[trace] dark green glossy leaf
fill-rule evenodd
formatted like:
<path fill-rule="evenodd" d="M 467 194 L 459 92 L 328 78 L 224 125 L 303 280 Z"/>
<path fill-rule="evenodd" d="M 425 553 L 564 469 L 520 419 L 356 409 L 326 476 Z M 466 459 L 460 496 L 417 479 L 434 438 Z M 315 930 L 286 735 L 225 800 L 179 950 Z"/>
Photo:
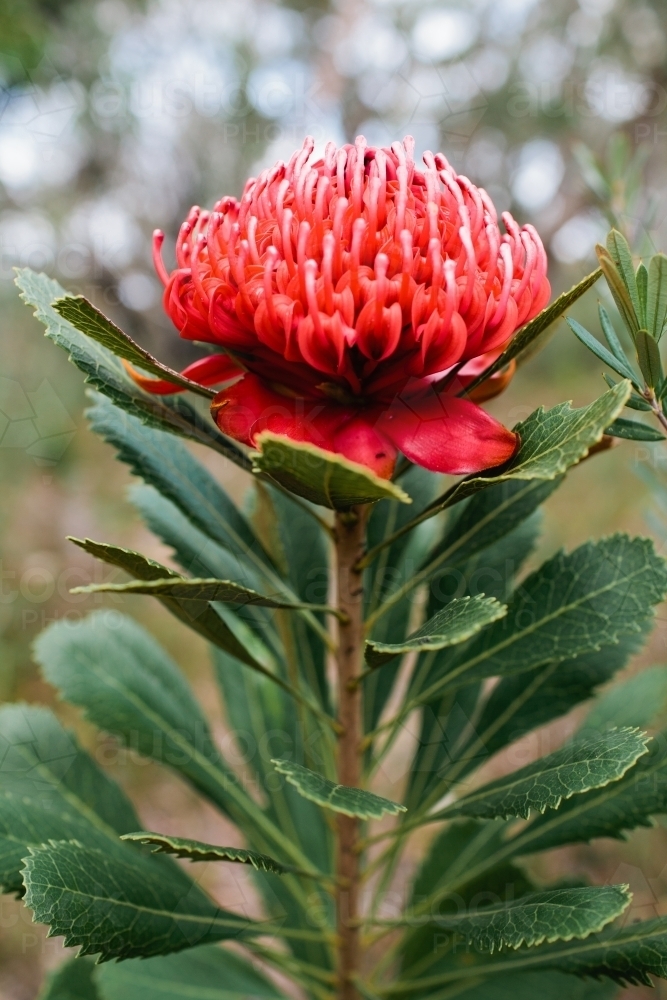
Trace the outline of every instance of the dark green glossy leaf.
<path fill-rule="evenodd" d="M 120 839 L 127 841 L 137 842 L 154 848 L 153 853 L 161 853 L 192 861 L 224 861 L 251 865 L 255 870 L 280 875 L 293 871 L 266 855 L 247 850 L 210 844 L 195 840 L 164 835 L 146 831 L 138 831 L 125 834 Z"/>
<path fill-rule="evenodd" d="M 309 769 L 292 761 L 274 758 L 273 763 L 277 772 L 285 776 L 288 782 L 292 784 L 302 796 L 330 810 L 363 819 L 381 818 L 384 814 L 395 815 L 406 811 L 406 807 L 362 789 L 337 784 Z"/>
<path fill-rule="evenodd" d="M 380 667 L 398 655 L 413 652 L 438 650 L 466 641 L 492 622 L 505 616 L 507 608 L 492 597 L 488 598 L 478 594 L 475 598 L 466 597 L 453 600 L 401 643 L 389 644 L 367 639 L 365 650 L 366 663 L 373 669 Z"/>
<path fill-rule="evenodd" d="M 491 819 L 515 816 L 527 818 L 532 810 L 543 814 L 547 808 L 558 809 L 562 800 L 618 780 L 647 750 L 648 737 L 639 730 L 632 728 L 614 729 L 597 737 L 581 736 L 550 755 L 475 790 L 439 812 L 438 817 L 462 816 Z"/>
<path fill-rule="evenodd" d="M 98 954 L 100 961 L 165 954 L 224 939 L 237 938 L 250 927 L 250 921 L 217 907 L 198 890 L 184 894 L 182 881 L 154 867 L 153 860 L 135 852 L 126 859 L 72 842 L 55 842 L 32 849 L 25 861 L 26 904 L 34 911 L 36 921 L 49 925 L 52 935 L 63 935 L 65 946 L 80 946 L 80 955 Z"/>

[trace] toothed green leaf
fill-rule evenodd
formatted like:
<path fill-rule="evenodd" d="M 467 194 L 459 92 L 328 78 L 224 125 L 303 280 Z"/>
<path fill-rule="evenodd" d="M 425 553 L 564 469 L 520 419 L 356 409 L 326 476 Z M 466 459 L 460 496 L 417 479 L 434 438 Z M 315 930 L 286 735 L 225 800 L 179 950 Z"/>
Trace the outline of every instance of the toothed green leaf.
<path fill-rule="evenodd" d="M 407 810 L 402 805 L 364 790 L 335 783 L 309 769 L 289 760 L 281 759 L 272 759 L 277 772 L 285 776 L 288 782 L 293 785 L 302 796 L 324 807 L 343 814 L 364 819 L 380 818 L 384 815 L 396 815 Z"/>
<path fill-rule="evenodd" d="M 365 650 L 366 663 L 372 668 L 377 668 L 388 662 L 395 656 L 415 651 L 439 650 L 462 642 L 470 638 L 490 623 L 505 616 L 507 608 L 494 598 L 487 598 L 482 595 L 478 595 L 473 598 L 469 597 L 455 599 L 425 623 L 416 631 L 401 643 L 388 644 L 367 639 Z"/>
<path fill-rule="evenodd" d="M 138 831 L 122 835 L 121 840 L 136 842 L 153 847 L 153 853 L 167 854 L 192 861 L 224 861 L 250 865 L 256 870 L 280 875 L 288 873 L 294 869 L 284 866 L 270 857 L 253 851 L 204 843 L 196 840 L 173 837 L 145 831 Z"/>
<path fill-rule="evenodd" d="M 257 436 L 256 444 L 259 450 L 251 454 L 254 470 L 266 474 L 292 492 L 314 503 L 331 508 L 344 510 L 354 505 L 372 503 L 385 498 L 410 503 L 411 499 L 398 485 L 377 476 L 369 469 L 332 452 L 326 451 L 310 443 L 294 441 L 286 437 L 266 431 Z"/>
<path fill-rule="evenodd" d="M 127 859 L 76 843 L 54 841 L 47 845 L 31 848 L 24 867 L 25 902 L 34 912 L 36 921 L 49 925 L 51 935 L 63 936 L 65 946 L 80 946 L 80 955 L 97 954 L 101 961 L 165 954 L 220 940 L 237 938 L 252 925 L 250 921 L 218 907 L 199 891 L 184 894 L 182 881 L 155 867 L 153 860 L 137 852 L 128 852 Z"/>
<path fill-rule="evenodd" d="M 635 728 L 625 728 L 618 730 L 612 730 L 596 738 L 579 737 L 554 753 L 488 784 L 461 798 L 438 813 L 439 818 L 462 816 L 491 819 L 517 816 L 526 819 L 533 810 L 544 814 L 547 808 L 557 809 L 562 800 L 618 780 L 647 750 L 648 736 Z"/>

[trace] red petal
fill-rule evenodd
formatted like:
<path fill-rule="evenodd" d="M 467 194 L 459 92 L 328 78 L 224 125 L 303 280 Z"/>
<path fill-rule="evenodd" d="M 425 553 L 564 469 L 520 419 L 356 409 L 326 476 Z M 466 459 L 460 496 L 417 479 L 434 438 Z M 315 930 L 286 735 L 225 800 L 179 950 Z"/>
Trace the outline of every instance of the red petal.
<path fill-rule="evenodd" d="M 277 392 L 255 375 L 247 373 L 242 380 L 217 394 L 211 407 L 214 418 L 221 431 L 231 437 L 250 445 L 254 444 L 255 436 L 265 429 L 298 441 L 307 441 L 327 450 L 334 451 L 334 436 L 338 428 L 352 417 L 355 411 L 343 406 L 329 404 L 320 400 L 299 398 Z"/>
<path fill-rule="evenodd" d="M 396 449 L 390 440 L 374 426 L 369 423 L 362 417 L 356 417 L 339 429 L 334 436 L 334 450 L 354 462 L 364 465 L 381 478 L 389 479 L 393 473 L 397 454 Z"/>
<path fill-rule="evenodd" d="M 226 354 L 215 354 L 198 360 L 186 367 L 180 374 L 189 379 L 201 385 L 208 386 L 227 381 L 240 375 L 242 371 L 234 361 Z M 158 379 L 144 375 L 127 362 L 123 361 L 125 369 L 135 382 L 146 392 L 157 395 L 164 395 L 185 392 L 185 388 L 163 379 Z"/>
<path fill-rule="evenodd" d="M 464 399 L 438 394 L 431 390 L 417 395 L 398 397 L 378 422 L 378 427 L 408 459 L 432 471 L 456 475 L 473 473 L 502 464 L 512 457 L 518 442 L 517 436 L 476 405 Z"/>

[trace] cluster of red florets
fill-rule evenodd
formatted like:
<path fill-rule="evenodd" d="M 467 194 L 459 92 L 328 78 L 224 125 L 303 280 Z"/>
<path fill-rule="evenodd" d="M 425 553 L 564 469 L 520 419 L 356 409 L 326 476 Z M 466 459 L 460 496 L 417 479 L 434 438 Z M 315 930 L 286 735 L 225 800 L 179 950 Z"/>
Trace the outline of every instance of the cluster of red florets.
<path fill-rule="evenodd" d="M 193 376 L 211 384 L 244 372 L 243 378 L 217 396 L 213 409 L 221 430 L 251 445 L 265 428 L 333 450 L 389 476 L 398 450 L 420 464 L 444 472 L 471 472 L 507 460 L 515 446 L 515 437 L 471 401 L 455 397 L 469 373 L 484 367 L 491 352 L 499 352 L 516 330 L 545 306 L 550 295 L 544 248 L 533 226 L 521 227 L 505 212 L 503 234 L 487 192 L 455 173 L 443 155 L 426 153 L 422 169 L 415 165 L 411 138 L 387 148 L 370 148 L 362 137 L 339 149 L 329 143 L 323 158 L 312 162 L 313 140 L 308 138 L 287 164 L 280 162 L 247 183 L 240 200 L 224 197 L 210 213 L 194 207 L 180 230 L 176 249 L 177 267 L 169 276 L 160 257 L 162 233 L 155 236 L 156 265 L 165 285 L 165 307 L 183 337 L 218 344 L 226 354 L 203 359 Z M 458 381 L 447 377 L 457 365 Z"/>

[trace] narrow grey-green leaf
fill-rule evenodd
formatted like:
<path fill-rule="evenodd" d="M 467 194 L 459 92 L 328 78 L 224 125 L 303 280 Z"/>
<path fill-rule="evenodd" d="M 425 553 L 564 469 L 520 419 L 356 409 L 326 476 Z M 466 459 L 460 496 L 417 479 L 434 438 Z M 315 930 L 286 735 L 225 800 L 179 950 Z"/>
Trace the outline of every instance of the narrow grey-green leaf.
<path fill-rule="evenodd" d="M 429 701 L 443 687 L 468 683 L 488 676 L 509 675 L 567 659 L 617 643 L 622 636 L 640 632 L 653 613 L 652 606 L 660 602 L 667 591 L 667 563 L 657 555 L 651 540 L 618 534 L 597 542 L 588 542 L 567 555 L 561 551 L 526 579 L 510 600 L 506 617 L 485 629 L 462 652 L 456 651 L 446 663 L 438 664 L 423 682 L 424 686 L 418 693 L 420 701 Z"/>
<path fill-rule="evenodd" d="M 631 440 L 656 441 L 665 440 L 665 436 L 656 429 L 644 423 L 624 418 L 618 418 L 606 429 L 605 433 L 611 436 Z"/>
<path fill-rule="evenodd" d="M 100 1000 L 95 974 L 95 965 L 91 960 L 83 958 L 74 958 L 64 962 L 55 970 L 48 974 L 38 995 L 37 1000 Z"/>
<path fill-rule="evenodd" d="M 251 667 L 265 671 L 265 667 L 257 662 L 251 654 L 239 641 L 236 636 L 215 609 L 205 600 L 196 601 L 173 597 L 168 593 L 155 595 L 176 617 L 210 641 L 224 649 Z M 141 579 L 145 582 L 183 580 L 177 573 L 146 557 L 139 553 L 104 543 L 99 543 L 89 539 L 77 539 L 70 536 L 70 540 L 90 554 Z"/>
<path fill-rule="evenodd" d="M 630 726 L 642 728 L 650 726 L 652 722 L 664 712 L 667 707 L 667 666 L 652 666 L 628 679 L 615 684 L 596 699 L 582 726 L 588 731 L 603 731 L 610 726 Z"/>
<path fill-rule="evenodd" d="M 406 811 L 406 807 L 370 792 L 361 789 L 334 783 L 306 767 L 285 759 L 272 759 L 277 772 L 284 775 L 289 783 L 293 785 L 302 796 L 324 807 L 343 814 L 364 819 L 381 818 L 384 814 L 393 815 Z"/>
<path fill-rule="evenodd" d="M 639 388 L 636 377 L 630 366 L 626 361 L 619 358 L 610 352 L 591 334 L 579 323 L 571 317 L 567 317 L 566 321 L 573 333 L 588 349 L 613 370 L 623 378 L 631 381 Z"/>
<path fill-rule="evenodd" d="M 25 902 L 34 912 L 36 921 L 49 925 L 51 935 L 63 935 L 65 946 L 80 946 L 80 955 L 99 954 L 100 961 L 165 954 L 224 939 L 237 938 L 252 925 L 248 919 L 219 908 L 198 891 L 184 895 L 182 881 L 168 877 L 165 871 L 156 870 L 151 860 L 136 852 L 126 859 L 78 844 L 77 842 L 54 842 L 31 850 L 25 861 L 24 878 L 26 889 Z"/>
<path fill-rule="evenodd" d="M 648 386 L 652 388 L 660 386 L 663 378 L 663 374 L 659 348 L 656 340 L 644 329 L 637 331 L 635 339 L 639 366 Z"/>
<path fill-rule="evenodd" d="M 83 296 L 66 295 L 53 301 L 54 310 L 84 335 L 100 344 L 115 355 L 177 386 L 212 399 L 216 393 L 183 376 L 157 360 L 147 351 L 134 342 L 131 337 L 118 327 Z"/>
<path fill-rule="evenodd" d="M 639 318 L 641 314 L 641 306 L 637 284 L 636 275 L 629 244 L 623 235 L 616 229 L 612 229 L 606 238 L 606 247 L 620 274 L 630 297 L 636 317 Z"/>
<path fill-rule="evenodd" d="M 605 248 L 598 244 L 596 248 L 599 264 L 613 298 L 626 327 L 634 339 L 635 334 L 640 327 L 638 317 L 636 313 L 628 290 L 617 266 L 609 253 Z"/>
<path fill-rule="evenodd" d="M 108 963 L 98 967 L 96 977 L 104 1000 L 177 1000 L 255 1000 L 259 998 L 279 1000 L 283 995 L 276 987 L 246 960 L 229 950 L 212 945 L 208 945 L 184 952 L 147 959 L 128 960 L 122 963 Z"/>
<path fill-rule="evenodd" d="M 533 810 L 544 814 L 547 808 L 557 809 L 562 800 L 618 780 L 647 750 L 648 736 L 633 727 L 610 731 L 598 737 L 575 739 L 557 751 L 504 777 L 489 783 L 461 798 L 437 814 L 439 818 L 458 816 L 493 819 L 517 816 L 526 819 Z"/>
<path fill-rule="evenodd" d="M 96 395 L 87 413 L 92 429 L 117 450 L 119 458 L 128 465 L 132 472 L 154 487 L 177 507 L 199 530 L 236 555 L 245 572 L 242 582 L 251 586 L 259 582 L 252 576 L 260 570 L 266 570 L 270 563 L 249 523 L 211 473 L 181 444 L 165 433 L 145 425 L 139 420 L 121 413 L 103 397 Z"/>
<path fill-rule="evenodd" d="M 224 861 L 250 865 L 256 870 L 280 875 L 292 872 L 292 868 L 286 867 L 267 855 L 248 850 L 210 844 L 194 840 L 164 835 L 146 831 L 137 831 L 122 835 L 121 839 L 140 843 L 156 848 L 153 852 L 167 854 L 192 861 Z"/>
<path fill-rule="evenodd" d="M 436 918 L 426 917 L 425 922 L 442 932 L 455 932 L 480 951 L 493 953 L 504 948 L 517 949 L 523 945 L 531 946 L 586 937 L 592 933 L 598 932 L 627 908 L 632 898 L 628 885 L 609 885 L 600 887 L 565 888 L 532 893 L 508 902 L 472 908 L 464 914 L 439 913 Z M 396 921 L 397 926 L 404 924 L 415 926 L 409 915 L 405 921 Z"/>
<path fill-rule="evenodd" d="M 30 846 L 37 846 L 46 840 L 75 838 L 93 846 L 105 845 L 109 851 L 118 846 L 118 835 L 134 829 L 138 822 L 134 809 L 118 785 L 111 781 L 80 746 L 73 735 L 67 732 L 49 709 L 34 705 L 14 704 L 0 707 L 0 885 L 5 892 L 21 893 L 22 889 L 21 866 Z"/>
<path fill-rule="evenodd" d="M 35 317 L 44 325 L 46 336 L 66 351 L 70 359 L 86 376 L 85 381 L 109 398 L 117 407 L 138 418 L 146 424 L 196 441 L 214 449 L 241 467 L 249 470 L 252 464 L 243 452 L 234 442 L 220 434 L 207 413 L 204 417 L 186 400 L 181 397 L 159 398 L 145 393 L 129 378 L 118 358 L 103 346 L 87 337 L 55 311 L 52 303 L 68 294 L 56 281 L 27 268 L 17 269 L 15 282 L 20 291 L 22 300 L 34 308 Z"/>
<path fill-rule="evenodd" d="M 466 394 L 472 391 L 475 387 L 506 366 L 512 360 L 528 353 L 543 333 L 600 278 L 602 273 L 600 269 L 596 269 L 571 288 L 559 296 L 517 332 L 508 346 L 498 359 L 473 381 L 466 389 Z"/>
<path fill-rule="evenodd" d="M 648 286 L 648 272 L 644 264 L 641 262 L 636 271 L 636 279 L 640 308 L 639 320 L 642 327 L 646 329 L 647 323 L 647 308 Z"/>
<path fill-rule="evenodd" d="M 487 958 L 479 956 L 477 960 L 453 963 L 443 960 L 439 970 L 437 958 L 427 974 L 408 979 L 396 981 L 386 988 L 385 994 L 390 996 L 401 995 L 428 996 L 452 983 L 457 985 L 456 995 L 464 996 L 463 991 L 466 979 L 473 981 L 487 978 L 495 982 L 502 976 L 511 976 L 524 971 L 553 969 L 579 976 L 606 977 L 621 985 L 632 984 L 653 986 L 649 975 L 667 978 L 667 918 L 661 917 L 654 920 L 634 923 L 620 930 L 613 929 L 579 940 L 549 944 Z"/>
<path fill-rule="evenodd" d="M 347 459 L 342 455 L 324 450 L 310 443 L 294 441 L 284 436 L 265 431 L 257 436 L 256 441 L 259 450 L 251 454 L 254 472 L 263 472 L 292 492 L 316 504 L 335 509 L 347 509 L 354 505 L 372 503 L 382 499 L 394 499 L 408 504 L 412 500 L 398 485 L 375 475 L 370 468 Z"/>
<path fill-rule="evenodd" d="M 617 335 L 611 320 L 606 310 L 602 304 L 598 302 L 598 313 L 601 326 L 606 340 L 612 353 L 624 366 L 628 366 L 630 371 L 633 371 L 629 360 Z"/>
<path fill-rule="evenodd" d="M 667 321 L 667 256 L 661 252 L 651 258 L 648 270 L 647 299 L 647 312 L 646 319 L 648 332 L 659 342 L 662 335 Z"/>
<path fill-rule="evenodd" d="M 287 601 L 279 596 L 262 595 L 251 589 L 235 582 L 210 578 L 200 579 L 183 578 L 175 575 L 168 578 L 151 581 L 132 580 L 122 584 L 94 584 L 72 589 L 71 593 L 90 593 L 105 592 L 141 594 L 153 596 L 159 599 L 166 598 L 186 602 L 216 602 L 281 609 L 324 611 L 335 613 L 335 609 L 330 608 L 326 605 L 314 605 Z"/>
<path fill-rule="evenodd" d="M 470 638 L 487 625 L 503 617 L 507 611 L 506 607 L 492 597 L 487 599 L 484 595 L 455 599 L 438 612 L 401 643 L 384 643 L 373 640 L 366 640 L 365 655 L 367 664 L 374 669 L 388 662 L 395 656 L 416 651 L 437 650 L 460 643 Z"/>

